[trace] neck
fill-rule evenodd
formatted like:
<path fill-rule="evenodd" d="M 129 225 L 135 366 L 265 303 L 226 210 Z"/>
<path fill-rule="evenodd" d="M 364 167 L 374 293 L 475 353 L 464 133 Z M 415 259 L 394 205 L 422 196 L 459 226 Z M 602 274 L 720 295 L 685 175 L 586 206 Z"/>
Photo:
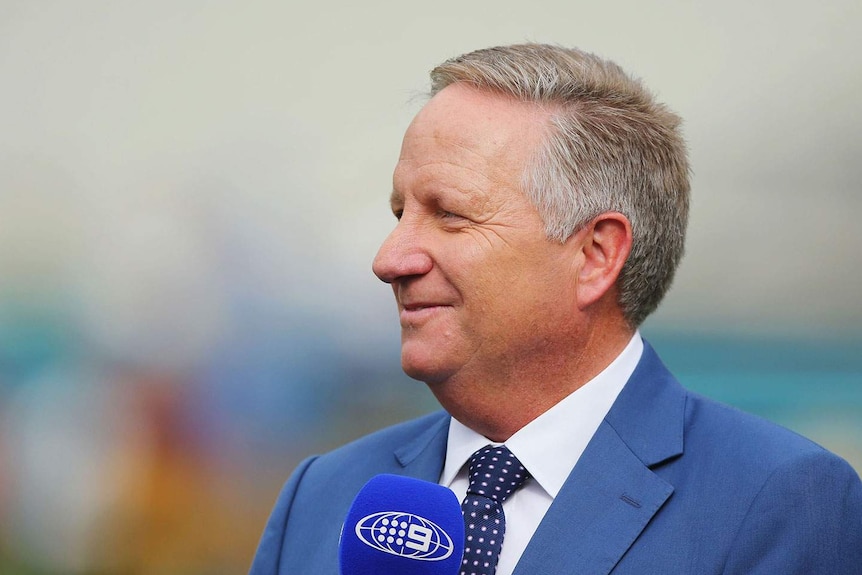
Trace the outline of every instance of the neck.
<path fill-rule="evenodd" d="M 489 370 L 457 374 L 447 381 L 433 384 L 430 388 L 440 403 L 451 415 L 470 428 L 495 442 L 504 442 L 515 433 L 592 379 L 607 367 L 619 355 L 629 342 L 634 332 L 624 322 L 614 326 L 595 327 L 579 338 L 573 338 L 573 342 L 581 341 L 580 345 L 570 344 L 566 350 L 547 349 L 545 353 L 529 353 L 528 357 L 505 361 Z"/>

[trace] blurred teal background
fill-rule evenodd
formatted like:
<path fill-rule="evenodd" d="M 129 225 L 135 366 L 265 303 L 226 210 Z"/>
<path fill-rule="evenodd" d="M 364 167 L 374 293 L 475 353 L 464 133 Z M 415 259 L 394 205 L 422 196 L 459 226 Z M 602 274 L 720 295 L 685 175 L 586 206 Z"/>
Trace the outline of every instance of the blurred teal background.
<path fill-rule="evenodd" d="M 862 470 L 862 270 L 860 114 L 862 4 L 842 0 L 820 6 L 798 2 L 533 2 L 318 2 L 156 1 L 140 2 L 1 0 L 0 5 L 0 574 L 212 574 L 245 572 L 277 491 L 299 459 L 396 421 L 436 408 L 431 393 L 399 371 L 397 319 L 389 290 L 370 273 L 371 258 L 393 224 L 386 200 L 403 130 L 420 106 L 429 68 L 446 58 L 478 47 L 529 40 L 575 45 L 603 54 L 637 74 L 685 119 L 693 166 L 693 207 L 687 254 L 667 301 L 642 330 L 680 379 L 692 389 L 781 423 L 827 446 Z"/>

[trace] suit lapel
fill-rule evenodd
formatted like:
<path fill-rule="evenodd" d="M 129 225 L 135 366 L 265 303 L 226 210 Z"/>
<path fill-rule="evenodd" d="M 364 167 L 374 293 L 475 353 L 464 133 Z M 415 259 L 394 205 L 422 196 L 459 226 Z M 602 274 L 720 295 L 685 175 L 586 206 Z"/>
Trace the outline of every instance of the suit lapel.
<path fill-rule="evenodd" d="M 397 449 L 394 453 L 395 458 L 400 468 L 397 472 L 415 478 L 436 483 L 439 479 L 445 460 L 450 417 L 446 412 L 440 412 L 439 418 L 426 429 L 410 441 Z"/>
<path fill-rule="evenodd" d="M 529 575 L 537 573 L 571 573 L 579 575 L 606 575 L 611 571 L 672 493 L 674 487 L 652 472 L 650 467 L 682 453 L 682 439 L 685 393 L 662 364 L 650 346 L 645 343 L 643 355 L 635 371 L 597 431 L 544 518 L 515 569 L 515 575 Z"/>

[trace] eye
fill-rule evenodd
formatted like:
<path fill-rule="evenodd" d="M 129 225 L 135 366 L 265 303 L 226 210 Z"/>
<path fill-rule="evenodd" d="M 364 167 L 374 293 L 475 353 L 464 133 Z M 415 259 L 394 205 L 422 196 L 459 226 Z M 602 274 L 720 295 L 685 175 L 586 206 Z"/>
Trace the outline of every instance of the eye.
<path fill-rule="evenodd" d="M 451 219 L 460 218 L 461 216 L 455 213 L 449 211 L 441 210 L 438 213 L 439 216 L 444 219 Z"/>

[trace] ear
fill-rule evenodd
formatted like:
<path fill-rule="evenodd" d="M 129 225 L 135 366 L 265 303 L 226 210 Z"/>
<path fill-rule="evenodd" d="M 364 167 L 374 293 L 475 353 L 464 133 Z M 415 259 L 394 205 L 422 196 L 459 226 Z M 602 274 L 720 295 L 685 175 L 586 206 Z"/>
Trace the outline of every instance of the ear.
<path fill-rule="evenodd" d="M 630 221 L 622 214 L 617 212 L 608 212 L 599 215 L 588 223 L 577 235 L 580 239 L 580 256 L 581 264 L 577 273 L 577 295 L 579 308 L 583 310 L 601 300 L 613 287 L 630 253 L 632 244 L 632 233 Z"/>

